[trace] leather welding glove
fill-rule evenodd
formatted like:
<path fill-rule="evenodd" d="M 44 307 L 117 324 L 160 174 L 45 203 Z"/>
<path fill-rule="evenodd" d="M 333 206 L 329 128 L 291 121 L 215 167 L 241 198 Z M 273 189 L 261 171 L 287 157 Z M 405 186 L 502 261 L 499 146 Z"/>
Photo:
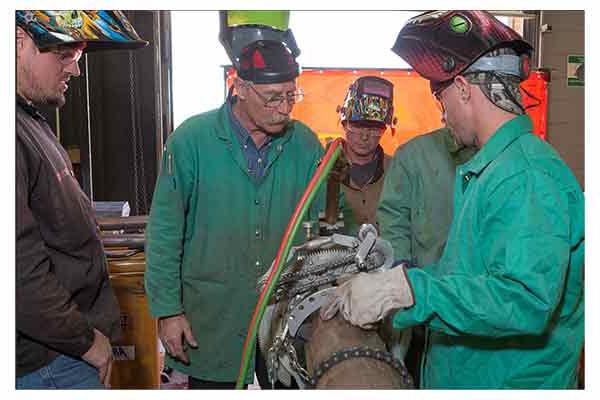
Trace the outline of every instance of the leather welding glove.
<path fill-rule="evenodd" d="M 414 303 L 414 295 L 406 274 L 404 266 L 399 266 L 386 271 L 374 273 L 361 273 L 337 287 L 329 302 L 321 307 L 320 315 L 323 320 L 327 320 L 333 318 L 339 310 L 347 321 L 364 329 L 372 328 L 374 323 L 383 319 L 394 309 L 411 307 Z"/>

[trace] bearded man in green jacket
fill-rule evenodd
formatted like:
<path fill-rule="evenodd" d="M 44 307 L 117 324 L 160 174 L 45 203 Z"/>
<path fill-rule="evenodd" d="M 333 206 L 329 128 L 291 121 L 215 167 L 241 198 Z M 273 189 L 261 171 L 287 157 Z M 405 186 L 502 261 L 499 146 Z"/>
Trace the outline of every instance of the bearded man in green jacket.
<path fill-rule="evenodd" d="M 420 384 L 425 388 L 575 388 L 577 383 L 577 361 L 583 344 L 584 326 L 583 266 L 584 258 L 584 199 L 579 185 L 571 171 L 553 148 L 531 133 L 532 124 L 523 107 L 519 85 L 527 76 L 531 46 L 516 33 L 485 11 L 435 11 L 412 18 L 401 30 L 393 50 L 407 61 L 416 71 L 431 82 L 432 91 L 445 110 L 445 120 L 457 142 L 478 147 L 479 151 L 470 161 L 458 167 L 454 187 L 454 213 L 447 243 L 439 262 L 416 268 L 397 267 L 381 273 L 363 274 L 339 286 L 330 304 L 322 308 L 322 318 L 331 318 L 339 309 L 348 321 L 359 326 L 368 326 L 391 314 L 397 330 L 423 323 L 429 328 Z"/>
<path fill-rule="evenodd" d="M 258 298 L 256 280 L 266 272 L 274 258 L 288 222 L 323 153 L 316 135 L 307 127 L 289 116 L 295 102 L 301 98 L 294 79 L 299 75 L 299 67 L 289 49 L 277 40 L 260 40 L 242 49 L 234 85 L 237 96 L 230 96 L 220 109 L 194 116 L 182 123 L 169 138 L 165 148 L 161 171 L 154 194 L 147 230 L 147 266 L 145 280 L 151 314 L 159 319 L 159 334 L 168 354 L 166 364 L 188 375 L 190 388 L 234 388 L 240 365 L 242 349 L 253 310 Z M 251 367 L 246 384 L 252 382 L 253 372 Z"/>

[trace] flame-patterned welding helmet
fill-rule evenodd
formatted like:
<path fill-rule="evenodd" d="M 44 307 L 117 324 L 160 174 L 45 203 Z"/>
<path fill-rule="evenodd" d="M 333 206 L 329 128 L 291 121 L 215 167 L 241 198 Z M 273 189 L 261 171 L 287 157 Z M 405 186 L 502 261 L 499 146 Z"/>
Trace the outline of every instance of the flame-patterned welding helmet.
<path fill-rule="evenodd" d="M 342 107 L 338 107 L 341 122 L 356 122 L 376 124 L 384 126 L 393 124 L 393 85 L 390 81 L 374 76 L 365 76 L 359 78 L 351 84 Z"/>

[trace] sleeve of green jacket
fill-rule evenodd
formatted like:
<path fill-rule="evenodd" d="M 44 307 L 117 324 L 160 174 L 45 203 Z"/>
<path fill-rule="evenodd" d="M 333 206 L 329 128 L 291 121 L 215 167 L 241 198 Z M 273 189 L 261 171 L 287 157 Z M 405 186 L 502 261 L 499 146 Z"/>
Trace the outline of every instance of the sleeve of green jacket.
<path fill-rule="evenodd" d="M 385 177 L 383 190 L 377 210 L 377 219 L 380 229 L 380 236 L 390 242 L 394 250 L 394 258 L 397 260 L 413 260 L 411 238 L 412 234 L 411 219 L 411 200 L 412 194 L 410 177 L 404 164 L 402 148 L 399 148 L 390 163 L 390 165 Z"/>
<path fill-rule="evenodd" d="M 155 317 L 167 316 L 181 313 L 183 309 L 181 298 L 181 269 L 183 249 L 186 212 L 194 179 L 193 170 L 193 157 L 189 152 L 192 146 L 186 146 L 178 140 L 176 132 L 169 139 L 163 153 L 161 168 L 155 189 L 150 213 L 146 231 L 146 257 L 147 267 L 145 273 L 145 283 L 151 315 Z"/>
<path fill-rule="evenodd" d="M 480 229 L 474 236 L 480 240 L 472 245 L 480 246 L 480 250 L 472 249 L 481 255 L 480 274 L 449 274 L 435 277 L 426 270 L 410 269 L 408 275 L 415 294 L 415 305 L 410 309 L 398 312 L 394 317 L 394 326 L 400 328 L 426 322 L 430 328 L 452 335 L 475 335 L 491 337 L 502 337 L 514 335 L 538 335 L 545 331 L 562 294 L 569 261 L 569 210 L 566 194 L 561 192 L 551 178 L 539 171 L 530 171 L 507 179 L 492 192 L 487 195 L 487 200 L 478 206 L 479 222 L 470 229 Z M 461 257 L 456 263 L 464 262 Z"/>

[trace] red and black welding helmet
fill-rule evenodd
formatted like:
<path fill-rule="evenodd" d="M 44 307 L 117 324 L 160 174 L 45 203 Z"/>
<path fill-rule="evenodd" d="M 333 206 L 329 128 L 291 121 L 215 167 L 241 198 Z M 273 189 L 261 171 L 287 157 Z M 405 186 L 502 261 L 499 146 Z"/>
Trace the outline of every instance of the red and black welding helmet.
<path fill-rule="evenodd" d="M 281 83 L 293 80 L 299 76 L 300 68 L 296 61 L 290 49 L 284 44 L 278 41 L 266 40 L 260 40 L 250 44 L 242 49 L 239 58 L 239 66 L 237 69 L 238 75 L 241 79 L 250 81 L 254 83 L 261 84 Z"/>
<path fill-rule="evenodd" d="M 512 48 L 522 59 L 522 75 L 525 79 L 529 71 L 529 55 L 533 49 L 531 45 L 522 39 L 520 35 L 486 11 L 468 11 L 453 10 L 449 11 L 433 11 L 424 13 L 410 19 L 401 30 L 391 50 L 404 59 L 422 76 L 431 81 L 432 91 L 437 86 L 454 78 L 485 54 L 498 48 Z"/>

